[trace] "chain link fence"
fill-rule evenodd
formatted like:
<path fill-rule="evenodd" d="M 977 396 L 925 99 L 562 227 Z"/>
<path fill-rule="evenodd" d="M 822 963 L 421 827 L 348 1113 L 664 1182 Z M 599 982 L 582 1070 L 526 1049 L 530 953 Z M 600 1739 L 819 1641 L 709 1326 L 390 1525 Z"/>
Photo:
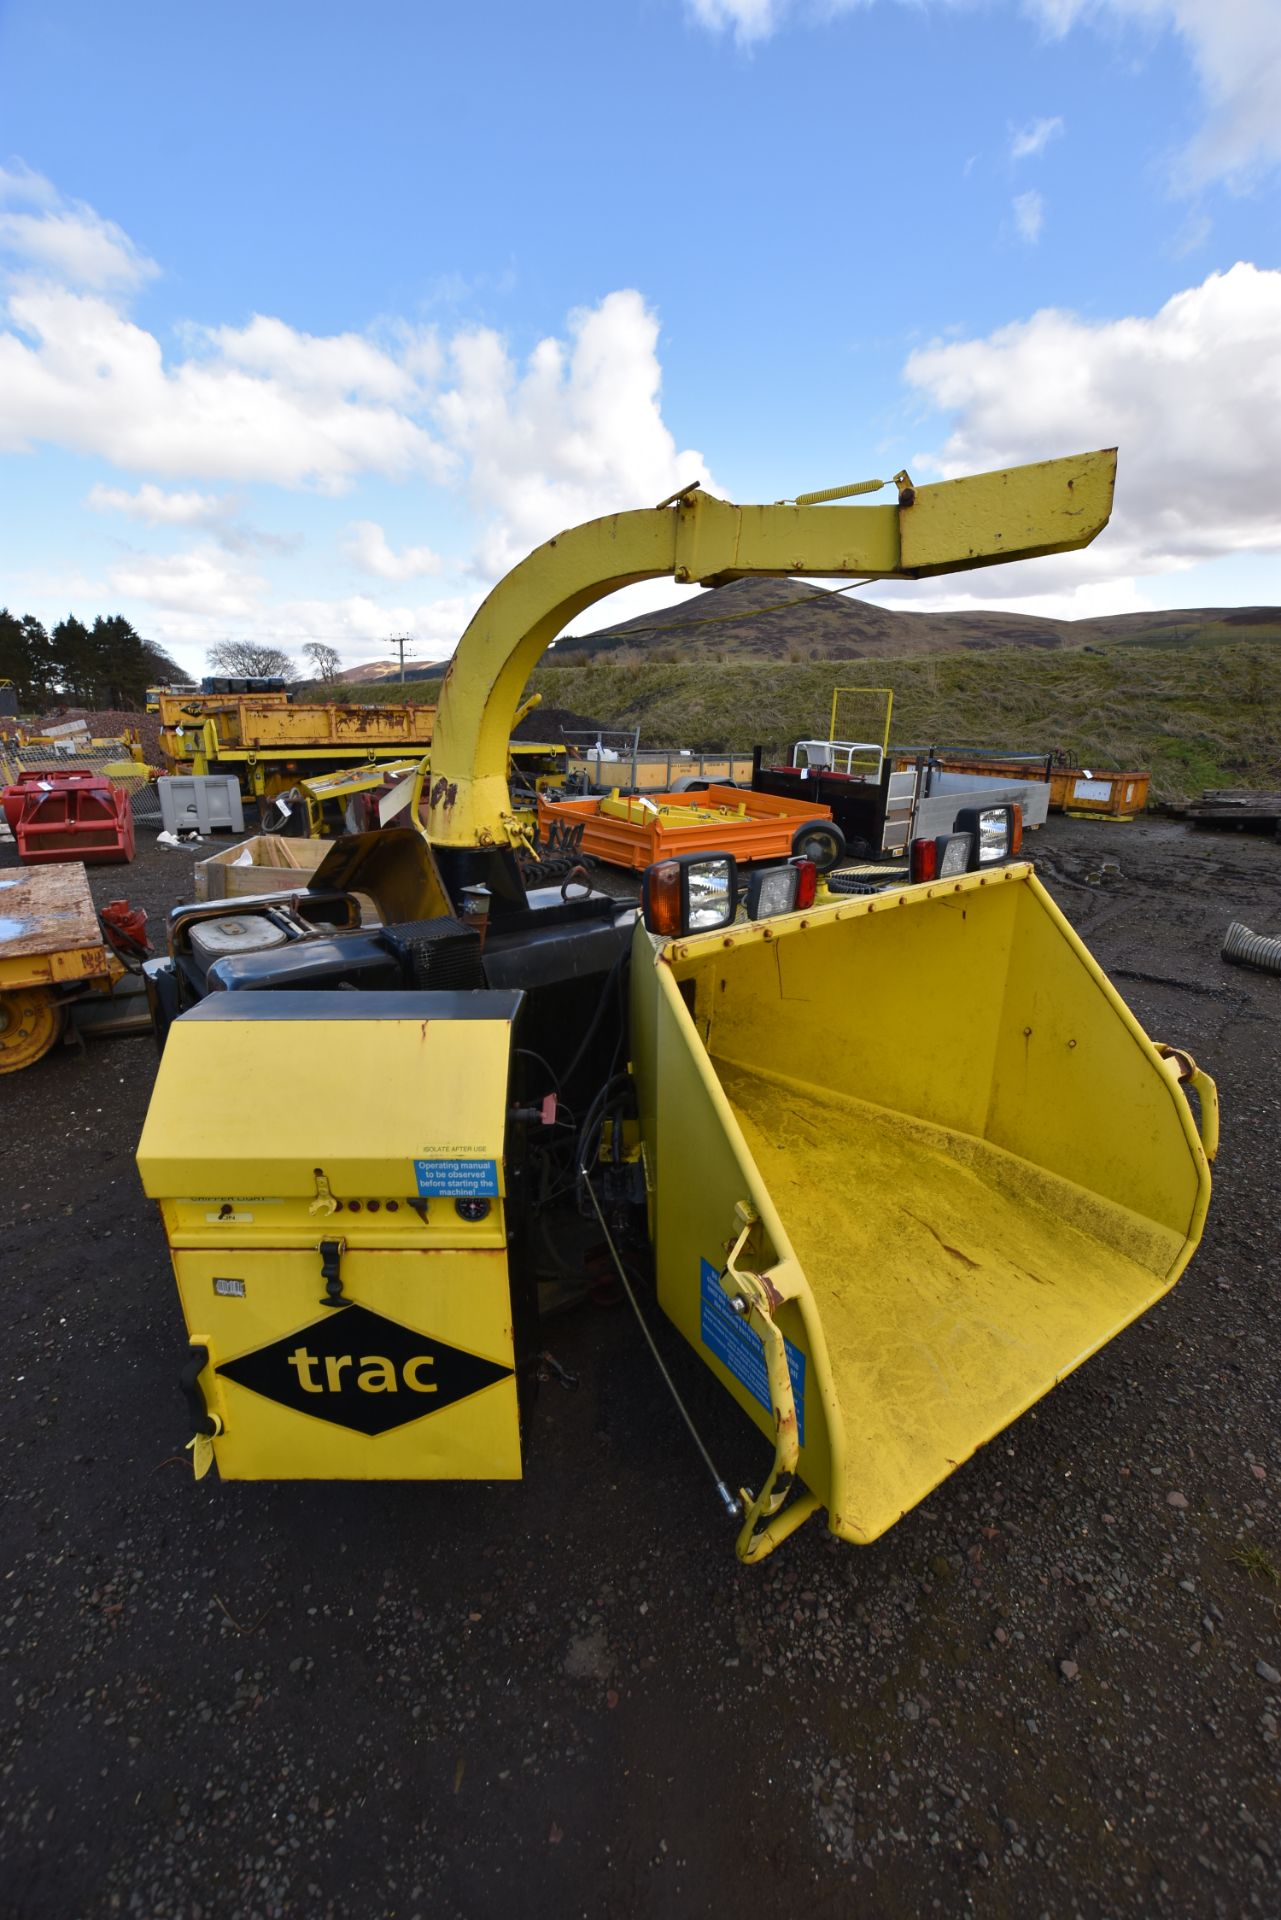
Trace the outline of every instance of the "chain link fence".
<path fill-rule="evenodd" d="M 102 774 L 128 794 L 135 824 L 161 826 L 161 811 L 157 787 L 149 780 L 145 766 L 130 759 L 128 744 L 122 741 L 86 741 L 73 733 L 33 740 L 0 737 L 0 785 L 12 784 L 21 772 L 56 773 L 76 768 Z"/>

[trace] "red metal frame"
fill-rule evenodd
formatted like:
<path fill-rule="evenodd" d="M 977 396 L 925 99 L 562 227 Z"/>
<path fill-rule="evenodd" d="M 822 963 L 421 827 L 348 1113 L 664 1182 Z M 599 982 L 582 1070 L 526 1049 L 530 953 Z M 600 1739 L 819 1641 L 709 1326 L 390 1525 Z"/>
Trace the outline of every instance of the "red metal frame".
<path fill-rule="evenodd" d="M 19 860 L 28 865 L 74 860 L 89 863 L 115 863 L 132 861 L 135 851 L 134 825 L 128 795 L 103 776 L 81 767 L 52 771 L 24 770 L 2 796 L 3 813 L 16 841 Z"/>

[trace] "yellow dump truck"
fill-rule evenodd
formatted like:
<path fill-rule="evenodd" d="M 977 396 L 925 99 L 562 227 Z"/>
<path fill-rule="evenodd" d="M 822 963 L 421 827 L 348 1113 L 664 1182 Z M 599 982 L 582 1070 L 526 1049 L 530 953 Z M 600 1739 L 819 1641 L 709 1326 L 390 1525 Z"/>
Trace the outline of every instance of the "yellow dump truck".
<path fill-rule="evenodd" d="M 1201 1235 L 1217 1131 L 1214 1085 L 1191 1059 L 1149 1040 L 1026 864 L 1002 864 L 1005 809 L 977 822 L 958 872 L 862 898 L 831 893 L 804 858 L 744 878 L 726 852 L 693 852 L 647 870 L 640 909 L 589 887 L 522 881 L 523 830 L 507 795 L 507 738 L 530 668 L 569 619 L 614 586 L 663 572 L 708 586 L 753 573 L 916 577 L 1085 545 L 1108 520 L 1115 456 L 1107 452 L 917 489 L 901 474 L 894 504 L 851 507 L 827 498 L 743 509 L 689 489 L 657 508 L 593 522 L 541 547 L 497 586 L 465 635 L 441 693 L 423 835 L 394 830 L 340 838 L 297 898 L 183 909 L 147 982 L 164 1051 L 138 1162 L 166 1225 L 189 1347 L 182 1370 L 198 1474 L 216 1463 L 222 1477 L 518 1478 L 524 1465 L 541 1298 L 582 1252 L 582 1226 L 607 1245 L 647 1335 L 655 1302 L 772 1447 L 754 1489 L 703 1451 L 744 1560 L 759 1560 L 818 1508 L 842 1540 L 872 1541 L 974 1452 L 1174 1285 Z M 355 925 L 355 891 L 377 902 L 378 924 Z"/>

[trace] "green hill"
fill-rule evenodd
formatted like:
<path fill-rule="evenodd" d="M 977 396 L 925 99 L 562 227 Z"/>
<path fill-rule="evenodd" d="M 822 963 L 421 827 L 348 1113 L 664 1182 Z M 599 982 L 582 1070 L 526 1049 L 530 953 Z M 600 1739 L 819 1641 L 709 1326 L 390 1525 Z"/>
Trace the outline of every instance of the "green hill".
<path fill-rule="evenodd" d="M 798 663 L 808 660 L 903 659 L 926 653 L 948 653 L 1018 647 L 1049 651 L 1115 643 L 1149 645 L 1198 645 L 1241 635 L 1281 642 L 1281 607 L 1169 610 L 1074 621 L 976 609 L 944 613 L 918 613 L 878 605 L 872 600 L 790 580 L 753 579 L 738 581 L 637 618 L 561 639 L 554 650 L 557 658 L 641 660 L 658 656 L 668 664 L 684 658 L 694 644 L 714 658 L 746 656 Z"/>
<path fill-rule="evenodd" d="M 1152 769 L 1154 798 L 1182 800 L 1208 786 L 1281 787 L 1281 646 L 1249 639 L 1156 642 L 1147 635 L 1136 645 L 1117 640 L 1097 650 L 1010 648 L 876 660 L 875 681 L 894 688 L 894 743 L 1033 751 L 1063 750 L 1076 764 Z M 869 680 L 856 664 L 738 659 L 724 662 L 688 651 L 684 660 L 575 662 L 558 648 L 530 682 L 545 704 L 522 731 L 538 732 L 554 709 L 605 727 L 639 728 L 645 744 L 709 749 L 761 745 L 780 752 L 805 735 L 826 735 L 833 688 Z M 434 702 L 439 682 L 415 687 L 416 698 Z"/>
<path fill-rule="evenodd" d="M 544 709 L 523 731 L 554 730 L 551 708 L 608 728 L 636 728 L 646 745 L 709 749 L 761 745 L 780 752 L 801 736 L 826 734 L 834 687 L 886 684 L 894 689 L 894 743 L 1065 753 L 1078 764 L 1152 769 L 1154 798 L 1181 800 L 1208 786 L 1280 787 L 1281 778 L 1281 608 L 1190 609 L 1069 622 L 990 612 L 914 614 L 808 588 L 798 581 L 741 581 L 622 625 L 559 641 L 530 684 L 543 695 Z M 365 683 L 356 697 L 373 703 L 400 698 L 400 684 Z M 427 703 L 437 698 L 438 678 L 416 681 L 411 697 Z"/>
<path fill-rule="evenodd" d="M 1097 651 L 1014 648 L 876 661 L 876 680 L 894 688 L 893 737 L 896 744 L 979 747 L 1029 751 L 1061 749 L 1077 764 L 1152 768 L 1154 798 L 1181 799 L 1212 785 L 1281 787 L 1281 646 L 1244 640 L 1159 645 L 1147 637 L 1140 647 L 1115 642 Z M 762 744 L 779 749 L 808 734 L 826 735 L 833 687 L 858 684 L 868 676 L 829 662 L 686 661 L 679 664 L 544 664 L 532 681 L 547 703 L 595 716 L 604 726 L 640 726 L 645 742 L 702 748 Z"/>

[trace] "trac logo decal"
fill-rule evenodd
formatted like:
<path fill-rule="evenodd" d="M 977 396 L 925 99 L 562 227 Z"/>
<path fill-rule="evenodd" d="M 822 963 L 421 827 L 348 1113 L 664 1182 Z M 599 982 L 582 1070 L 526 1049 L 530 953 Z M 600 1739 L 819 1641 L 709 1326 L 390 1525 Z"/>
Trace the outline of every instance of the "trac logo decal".
<path fill-rule="evenodd" d="M 267 1346 L 216 1367 L 219 1375 L 287 1407 L 373 1437 L 445 1408 L 510 1375 L 513 1370 L 400 1325 L 360 1305 L 353 1304 Z"/>

